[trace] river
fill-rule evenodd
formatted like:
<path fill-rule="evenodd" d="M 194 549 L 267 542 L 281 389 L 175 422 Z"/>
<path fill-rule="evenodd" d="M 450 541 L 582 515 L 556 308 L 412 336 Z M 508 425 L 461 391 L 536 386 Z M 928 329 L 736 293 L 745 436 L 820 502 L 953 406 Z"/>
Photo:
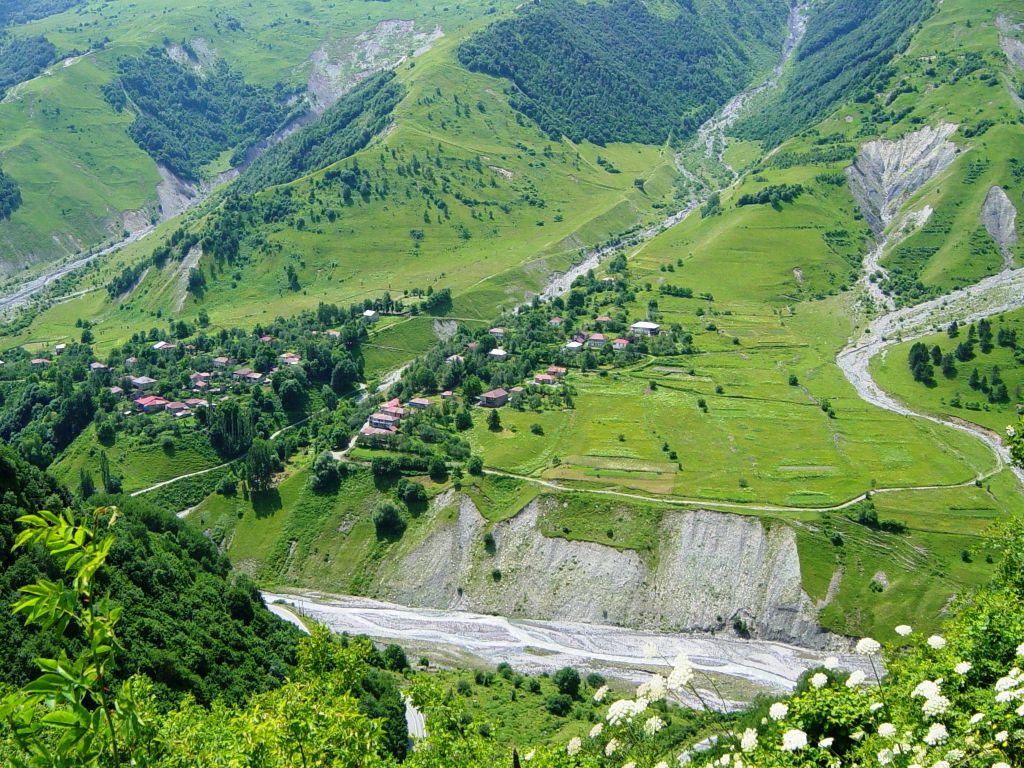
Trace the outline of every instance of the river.
<path fill-rule="evenodd" d="M 302 616 L 325 625 L 336 632 L 365 635 L 378 641 L 400 643 L 413 655 L 425 654 L 464 666 L 509 664 L 517 671 L 530 674 L 551 673 L 566 665 L 600 673 L 609 678 L 635 683 L 643 681 L 653 670 L 665 670 L 676 655 L 683 652 L 699 672 L 698 689 L 705 689 L 705 701 L 716 709 L 733 710 L 760 693 L 778 694 L 791 690 L 802 672 L 823 662 L 828 653 L 775 642 L 708 635 L 693 635 L 637 630 L 613 626 L 568 622 L 523 620 L 460 611 L 416 608 L 357 597 L 313 593 L 291 594 L 263 592 L 263 599 L 281 616 L 289 606 Z M 844 654 L 839 661 L 845 669 L 863 669 L 863 658 Z M 644 650 L 651 645 L 657 650 L 653 658 Z M 724 697 L 712 691 L 712 680 Z M 691 695 L 685 703 L 700 705 Z"/>

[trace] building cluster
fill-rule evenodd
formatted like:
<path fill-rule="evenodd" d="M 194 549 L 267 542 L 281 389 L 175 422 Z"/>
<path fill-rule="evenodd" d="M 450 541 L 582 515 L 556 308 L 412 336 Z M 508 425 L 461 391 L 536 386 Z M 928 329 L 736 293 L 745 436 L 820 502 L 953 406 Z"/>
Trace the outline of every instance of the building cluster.
<path fill-rule="evenodd" d="M 136 375 L 131 372 L 141 362 L 133 355 L 123 361 L 124 372 L 118 383 L 107 389 L 113 396 L 128 399 L 139 413 L 165 412 L 176 418 L 190 417 L 198 409 L 210 407 L 211 397 L 219 395 L 221 400 L 229 397 L 229 392 L 240 385 L 261 385 L 269 382 L 269 377 L 283 367 L 300 365 L 303 359 L 295 352 L 284 352 L 278 356 L 278 364 L 265 374 L 246 366 L 237 367 L 239 361 L 224 355 L 212 357 L 210 370 L 193 370 L 189 375 L 189 397 L 179 391 L 180 399 L 169 399 L 153 392 L 163 388 L 160 380 L 147 375 Z M 151 345 L 155 351 L 169 351 L 177 349 L 177 343 L 158 341 Z M 38 357 L 29 361 L 34 369 L 42 369 L 52 364 L 52 358 Z M 99 361 L 89 363 L 91 373 L 99 373 L 109 370 L 109 366 Z M 66 351 L 67 344 L 55 344 L 54 351 L 58 357 Z M 273 342 L 273 337 L 264 334 L 259 340 L 265 343 Z M 186 351 L 193 355 L 196 351 L 193 345 L 185 345 Z"/>

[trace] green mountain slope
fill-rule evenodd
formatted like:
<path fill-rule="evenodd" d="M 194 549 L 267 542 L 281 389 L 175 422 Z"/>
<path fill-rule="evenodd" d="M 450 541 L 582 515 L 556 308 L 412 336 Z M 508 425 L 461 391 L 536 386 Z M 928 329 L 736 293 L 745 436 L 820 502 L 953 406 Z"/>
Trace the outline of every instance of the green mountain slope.
<path fill-rule="evenodd" d="M 458 53 L 460 62 L 475 71 L 509 79 L 516 85 L 510 102 L 552 136 L 595 142 L 624 141 L 659 144 L 673 135 L 686 137 L 773 60 L 782 44 L 788 7 L 786 2 L 754 0 L 739 3 L 701 2 L 671 2 L 660 5 L 658 15 L 640 0 L 621 0 L 607 4 L 552 0 L 538 4 L 511 20 L 496 23 L 463 44 Z"/>
<path fill-rule="evenodd" d="M 118 681 L 142 672 L 152 679 L 161 702 L 168 705 L 188 694 L 207 705 L 215 699 L 242 701 L 251 694 L 278 687 L 294 663 L 298 631 L 266 610 L 253 582 L 228 578 L 229 563 L 199 531 L 141 500 L 108 499 L 119 506 L 118 537 L 109 559 L 110 571 L 100 586 L 125 608 L 127 616 L 120 629 L 125 651 L 117 670 Z M 73 503 L 68 492 L 5 448 L 0 451 L 0 535 L 2 572 L 0 590 L 4 606 L 12 605 L 19 589 L 41 575 L 56 576 L 54 563 L 35 547 L 11 552 L 17 534 L 23 529 L 17 517 L 43 509 L 64 507 Z M 21 686 L 37 674 L 34 657 L 51 653 L 55 639 L 26 626 L 6 609 L 0 616 L 4 641 L 2 682 Z"/>
<path fill-rule="evenodd" d="M 442 34 L 458 36 L 467 25 L 476 24 L 503 5 L 473 0 L 456 8 L 435 8 L 407 0 L 397 3 L 311 5 L 296 17 L 294 5 L 286 2 L 261 3 L 257 9 L 242 1 L 203 8 L 145 0 L 141 3 L 119 1 L 89 4 L 50 16 L 59 6 L 47 7 L 43 18 L 12 26 L 6 32 L 15 41 L 44 38 L 56 48 L 55 61 L 33 79 L 11 85 L 0 107 L 0 165 L 20 186 L 26 204 L 8 220 L 0 221 L 0 273 L 9 274 L 17 268 L 60 257 L 120 238 L 124 229 L 138 229 L 160 213 L 156 186 L 162 181 L 154 159 L 128 136 L 135 116 L 130 103 L 119 113 L 105 97 L 104 91 L 118 75 L 119 61 L 145 55 L 153 47 L 166 51 L 164 55 L 176 57 L 201 80 L 214 74 L 223 61 L 252 88 L 278 89 L 278 96 L 303 91 L 313 81 L 313 100 L 320 109 L 371 71 L 392 66 Z M 233 129 L 207 143 L 203 153 L 178 168 L 207 181 L 226 169 L 233 153 L 246 148 L 255 132 L 233 135 Z M 164 144 L 181 139 L 170 129 L 147 139 L 159 160 Z M 277 126 L 271 119 L 256 132 L 264 135 Z M 289 106 L 302 109 L 302 100 Z"/>

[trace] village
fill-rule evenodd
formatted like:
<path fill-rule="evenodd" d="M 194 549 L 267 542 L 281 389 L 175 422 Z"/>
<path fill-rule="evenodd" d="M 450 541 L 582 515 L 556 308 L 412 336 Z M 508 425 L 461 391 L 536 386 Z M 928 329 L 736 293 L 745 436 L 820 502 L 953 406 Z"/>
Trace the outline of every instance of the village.
<path fill-rule="evenodd" d="M 387 445 L 390 437 L 397 433 L 405 416 L 411 412 L 424 411 L 446 402 L 453 402 L 459 399 L 459 394 L 453 389 L 443 389 L 436 398 L 418 395 L 403 402 L 399 397 L 391 398 L 370 415 L 360 430 L 358 440 L 367 447 Z M 544 371 L 535 373 L 530 381 L 508 387 L 500 386 L 480 393 L 473 398 L 474 404 L 482 408 L 497 409 L 526 394 L 560 386 L 570 370 L 566 365 L 550 364 Z M 609 340 L 608 335 L 600 330 L 614 324 L 613 319 L 605 314 L 594 319 L 590 331 L 577 331 L 561 347 L 562 351 L 571 357 L 588 350 L 601 350 L 607 347 L 617 352 L 625 352 L 632 343 L 630 338 L 617 337 Z M 503 345 L 514 336 L 510 329 L 499 326 L 488 329 L 487 336 L 496 344 L 486 351 L 479 340 L 464 341 L 464 353 L 453 353 L 444 358 L 444 365 L 462 367 L 466 362 L 466 354 L 481 354 L 488 363 L 504 364 L 510 360 L 511 354 Z M 634 340 L 658 335 L 661 329 L 659 324 L 648 321 L 638 321 L 629 326 L 629 336 Z M 565 321 L 557 315 L 547 320 L 550 329 L 560 329 Z"/>

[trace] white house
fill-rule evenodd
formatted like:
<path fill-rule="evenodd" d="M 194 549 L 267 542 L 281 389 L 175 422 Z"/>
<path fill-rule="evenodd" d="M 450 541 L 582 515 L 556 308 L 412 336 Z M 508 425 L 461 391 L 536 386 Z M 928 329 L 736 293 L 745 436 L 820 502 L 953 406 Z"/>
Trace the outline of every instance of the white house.
<path fill-rule="evenodd" d="M 660 331 L 660 326 L 659 324 L 647 321 L 640 321 L 631 325 L 630 329 L 635 335 L 656 336 Z"/>
<path fill-rule="evenodd" d="M 376 323 L 379 318 L 378 312 L 372 309 L 367 309 L 361 314 L 364 320 L 369 323 Z"/>
<path fill-rule="evenodd" d="M 488 353 L 488 357 L 493 360 L 500 362 L 507 360 L 508 356 L 508 352 L 501 348 L 495 348 Z"/>

